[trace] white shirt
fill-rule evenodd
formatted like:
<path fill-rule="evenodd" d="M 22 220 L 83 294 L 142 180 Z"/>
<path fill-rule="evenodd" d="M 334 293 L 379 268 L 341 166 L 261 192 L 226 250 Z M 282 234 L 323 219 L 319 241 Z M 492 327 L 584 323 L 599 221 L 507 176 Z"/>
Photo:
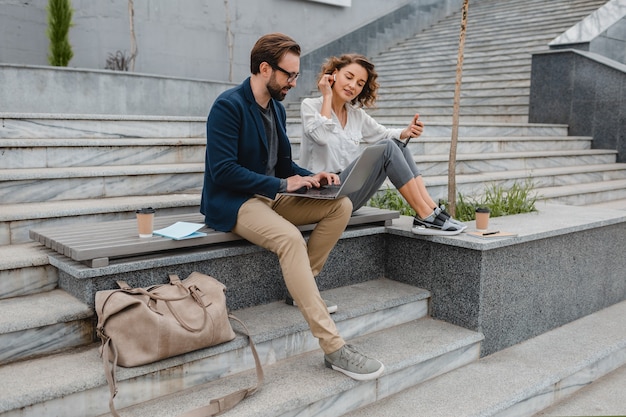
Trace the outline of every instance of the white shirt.
<path fill-rule="evenodd" d="M 331 119 L 321 116 L 323 97 L 304 99 L 301 105 L 302 137 L 299 165 L 306 168 L 315 173 L 323 171 L 330 172 L 340 172 L 361 154 L 359 146 L 360 142 L 373 143 L 385 139 L 400 138 L 401 128 L 391 129 L 378 123 L 361 108 L 346 103 L 347 121 L 345 128 L 343 128 L 335 113 L 331 111 Z"/>

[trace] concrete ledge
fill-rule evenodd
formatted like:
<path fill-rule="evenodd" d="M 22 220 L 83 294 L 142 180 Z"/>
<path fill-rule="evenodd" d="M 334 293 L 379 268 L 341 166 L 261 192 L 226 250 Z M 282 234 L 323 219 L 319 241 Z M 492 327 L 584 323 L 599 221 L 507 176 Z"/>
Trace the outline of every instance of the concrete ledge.
<path fill-rule="evenodd" d="M 122 114 L 182 116 L 199 116 L 206 117 L 213 101 L 221 92 L 234 85 L 233 83 L 171 77 L 106 70 L 94 70 L 59 67 L 0 64 L 0 78 L 4 80 L 0 85 L 0 95 L 4 98 L 0 106 L 0 112 L 15 112 L 48 113 L 51 109 L 63 113 Z M 86 94 L 76 94 L 77 88 Z"/>
<path fill-rule="evenodd" d="M 49 255 L 51 264 L 59 269 L 59 286 L 88 305 L 93 306 L 95 294 L 98 290 L 117 288 L 116 280 L 126 280 L 131 286 L 145 286 L 166 283 L 171 272 L 185 277 L 195 270 L 217 277 L 229 288 L 237 288 L 228 298 L 228 307 L 233 310 L 284 299 L 286 290 L 277 258 L 273 253 L 244 241 L 213 244 L 209 247 L 189 248 L 157 254 L 126 258 L 122 262 L 113 260 L 108 267 L 92 268 L 59 254 L 53 253 Z M 323 270 L 317 278 L 319 290 L 330 289 L 384 277 L 385 258 L 384 243 L 385 226 L 363 226 L 346 230 L 333 250 Z"/>
<path fill-rule="evenodd" d="M 539 204 L 539 212 L 491 219 L 489 227 L 517 233 L 518 237 L 488 241 L 465 234 L 452 237 L 427 237 L 411 233 L 411 218 L 403 217 L 389 227 L 368 227 L 344 232 L 318 279 L 319 289 L 324 290 L 384 277 L 429 290 L 432 294 L 431 313 L 433 317 L 485 334 L 481 355 L 487 355 L 526 340 L 626 299 L 626 257 L 622 254 L 626 243 L 626 212 L 606 209 Z M 146 256 L 101 268 L 90 268 L 59 255 L 50 255 L 51 264 L 59 268 L 59 286 L 90 306 L 96 291 L 116 287 L 115 281 L 122 278 L 132 286 L 143 286 L 165 282 L 170 271 L 185 276 L 195 269 L 216 276 L 230 288 L 236 289 L 228 300 L 231 310 L 281 300 L 286 292 L 276 255 L 245 242 L 217 245 L 209 249 L 188 250 L 157 257 Z M 468 231 L 475 229 L 470 221 Z"/>
<path fill-rule="evenodd" d="M 457 237 L 429 237 L 413 235 L 407 225 L 407 218 L 388 229 L 386 249 L 389 254 L 405 254 L 393 262 L 387 262 L 385 270 L 386 277 L 430 290 L 432 294 L 432 316 L 483 333 L 485 337 L 481 354 L 487 355 L 523 341 L 626 299 L 626 258 L 623 253 L 626 242 L 626 212 L 593 208 L 540 204 L 539 212 L 491 219 L 490 228 L 518 233 L 518 237 L 487 241 L 465 234 Z M 474 230 L 474 223 L 469 223 L 468 231 Z"/>

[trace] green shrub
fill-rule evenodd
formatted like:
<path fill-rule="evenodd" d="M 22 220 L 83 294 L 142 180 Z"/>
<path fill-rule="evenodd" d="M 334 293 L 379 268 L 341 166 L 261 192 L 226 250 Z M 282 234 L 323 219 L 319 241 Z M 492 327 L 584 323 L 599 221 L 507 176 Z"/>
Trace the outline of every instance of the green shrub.
<path fill-rule="evenodd" d="M 48 60 L 49 64 L 53 66 L 67 66 L 73 55 L 72 47 L 69 42 L 69 29 L 72 25 L 72 16 L 73 12 L 70 0 L 49 0 L 47 8 L 48 14 L 48 22 L 47 35 L 50 40 Z"/>
<path fill-rule="evenodd" d="M 490 217 L 495 217 L 525 213 L 536 211 L 535 204 L 537 200 L 537 196 L 534 190 L 534 185 L 529 178 L 522 184 L 516 182 L 508 189 L 496 184 L 491 184 L 487 186 L 484 194 L 477 198 L 464 197 L 459 192 L 456 210 L 456 218 L 462 221 L 466 221 L 475 220 L 475 209 L 478 207 L 488 207 L 490 210 Z"/>
<path fill-rule="evenodd" d="M 537 198 L 532 181 L 528 179 L 522 184 L 515 182 L 508 190 L 497 184 L 491 184 L 487 186 L 483 195 L 479 197 L 471 197 L 458 194 L 455 212 L 455 217 L 460 221 L 468 221 L 475 220 L 475 208 L 480 207 L 488 207 L 491 212 L 490 217 L 496 217 L 536 211 L 535 205 Z M 414 216 L 415 212 L 396 189 L 388 188 L 373 196 L 367 204 L 369 206 L 398 211 L 403 215 Z M 446 201 L 440 200 L 439 203 L 445 205 Z"/>

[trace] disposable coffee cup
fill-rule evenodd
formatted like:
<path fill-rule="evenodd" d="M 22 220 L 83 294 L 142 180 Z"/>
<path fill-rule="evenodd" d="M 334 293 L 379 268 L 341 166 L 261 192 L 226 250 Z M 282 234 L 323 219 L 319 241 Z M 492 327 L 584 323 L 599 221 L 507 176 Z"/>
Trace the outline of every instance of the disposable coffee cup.
<path fill-rule="evenodd" d="M 488 228 L 489 219 L 490 215 L 490 211 L 488 207 L 478 207 L 476 210 L 475 214 L 476 222 L 476 229 L 479 230 L 487 230 Z"/>
<path fill-rule="evenodd" d="M 147 208 L 142 208 L 136 211 L 138 232 L 140 238 L 147 238 L 152 237 L 153 233 L 153 223 L 154 219 L 155 209 L 149 207 Z"/>

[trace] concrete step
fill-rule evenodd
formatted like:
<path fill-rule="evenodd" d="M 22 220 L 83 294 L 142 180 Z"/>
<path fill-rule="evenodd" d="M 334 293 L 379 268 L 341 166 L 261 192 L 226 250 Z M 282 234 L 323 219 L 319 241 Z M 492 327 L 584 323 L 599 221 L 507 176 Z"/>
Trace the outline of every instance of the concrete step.
<path fill-rule="evenodd" d="M 48 255 L 48 251 L 38 243 L 32 242 L 28 243 L 9 245 L 4 245 L 0 246 L 0 300 L 8 298 L 16 297 L 50 291 L 57 287 L 58 279 L 58 270 L 49 264 Z"/>
<path fill-rule="evenodd" d="M 115 165 L 129 165 L 203 163 L 205 152 L 206 138 L 103 138 L 99 139 L 81 138 L 70 139 L 60 138 L 29 138 L 24 137 L 17 139 L 2 139 L 2 153 L 0 157 L 0 174 L 2 169 L 46 168 Z"/>
<path fill-rule="evenodd" d="M 94 334 L 93 315 L 93 310 L 64 291 L 58 289 L 40 293 L 0 300 L 0 360 L 0 364 L 4 365 L 8 363 L 48 355 L 54 352 L 92 343 Z"/>
<path fill-rule="evenodd" d="M 504 137 L 495 136 L 491 137 L 459 137 L 457 144 L 457 154 L 491 153 L 498 152 L 541 151 L 576 150 L 590 149 L 591 143 L 591 137 L 576 137 L 572 136 L 556 137 L 552 136 L 546 137 L 512 137 Z M 423 137 L 412 141 L 407 145 L 413 155 L 429 155 L 444 154 L 449 155 L 451 138 L 442 137 L 429 137 L 425 139 Z M 294 159 L 300 159 L 301 137 L 291 137 L 292 147 L 292 152 Z M 361 144 L 362 149 L 369 145 Z"/>
<path fill-rule="evenodd" d="M 204 175 L 204 162 L 194 163 L 164 164 L 154 165 L 126 165 L 49 168 L 28 168 L 0 170 L 0 181 L 6 181 L 6 185 L 0 189 L 0 200 L 5 204 L 12 204 L 120 197 L 134 196 L 138 197 L 159 194 L 201 192 Z"/>
<path fill-rule="evenodd" d="M 540 412 L 536 417 L 554 417 L 579 414 L 588 416 L 597 415 L 614 416 L 626 414 L 626 398 L 622 395 L 623 387 L 626 386 L 626 365 L 603 376 L 583 387 L 578 391 L 572 395 L 560 400 L 554 405 Z"/>
<path fill-rule="evenodd" d="M 567 136 L 568 125 L 550 124 L 529 124 L 526 117 L 525 121 L 510 123 L 498 122 L 493 120 L 477 122 L 464 122 L 458 126 L 458 137 L 486 137 L 495 136 L 500 137 L 511 136 L 515 137 L 528 136 Z M 420 141 L 426 141 L 432 137 L 451 137 L 452 130 L 451 117 L 444 121 L 433 121 L 427 118 L 427 116 L 421 117 L 422 113 L 420 110 L 420 119 L 424 121 L 425 125 L 424 133 L 420 137 Z M 380 123 L 390 128 L 395 127 L 405 128 L 411 120 L 416 111 L 414 109 L 411 117 L 393 115 L 377 116 L 376 120 Z M 290 138 L 302 137 L 302 128 L 300 117 L 287 118 L 287 133 Z"/>
<path fill-rule="evenodd" d="M 585 205 L 588 207 L 597 208 L 604 208 L 616 210 L 622 210 L 626 211 L 626 199 L 618 199 L 620 200 L 607 201 L 597 202 Z"/>
<path fill-rule="evenodd" d="M 266 382 L 262 390 L 239 404 L 236 408 L 228 412 L 229 417 L 261 417 L 297 415 L 318 416 L 339 416 L 346 412 L 381 399 L 477 360 L 480 335 L 464 329 L 431 319 L 422 319 L 349 341 L 361 350 L 385 363 L 385 372 L 377 381 L 357 382 L 324 367 L 321 351 L 309 353 L 274 364 L 266 368 Z M 124 415 L 130 417 L 142 417 L 151 415 L 174 416 L 207 403 L 207 390 L 211 396 L 220 396 L 237 387 L 242 387 L 253 379 L 252 372 L 248 372 L 231 377 L 131 408 L 123 410 Z"/>
<path fill-rule="evenodd" d="M 541 189 L 541 194 L 547 199 L 556 204 L 562 204 L 580 206 L 585 206 L 589 204 L 596 204 L 602 202 L 606 202 L 626 199 L 626 180 L 625 179 L 615 180 L 555 187 L 549 187 Z"/>
<path fill-rule="evenodd" d="M 205 117 L 164 116 L 112 115 L 36 113 L 0 113 L 0 118 L 3 122 L 0 126 L 0 139 L 41 138 L 41 139 L 58 138 L 72 139 L 83 138 L 91 139 L 100 138 L 199 138 L 206 137 Z"/>
<path fill-rule="evenodd" d="M 622 302 L 602 310 L 504 350 L 482 358 L 478 361 L 453 371 L 369 406 L 343 415 L 347 417 L 389 417 L 415 415 L 416 410 L 427 410 L 428 416 L 531 416 L 561 401 L 565 401 L 581 389 L 626 364 L 626 302 Z M 565 413 L 548 415 L 606 415 L 600 409 L 587 409 L 589 413 L 579 409 L 566 409 Z M 624 412 L 622 408 L 605 413 L 618 415 Z M 624 387 L 615 387 L 617 393 L 622 391 Z"/>
<path fill-rule="evenodd" d="M 613 164 L 616 160 L 616 152 L 609 150 L 598 150 L 590 149 L 588 150 L 521 152 L 511 152 L 476 154 L 457 154 L 456 163 L 456 173 L 460 175 L 513 170 L 530 170 L 553 167 L 583 165 Z M 438 175 L 447 175 L 449 155 L 445 154 L 438 154 L 434 155 L 416 155 L 415 160 L 424 177 Z"/>
<path fill-rule="evenodd" d="M 144 207 L 154 207 L 157 211 L 157 215 L 163 215 L 199 212 L 200 193 L 178 193 L 176 194 L 134 196 L 107 198 L 58 201 L 39 203 L 24 203 L 0 205 L 0 245 L 17 244 L 31 242 L 28 233 L 28 229 L 36 227 L 49 227 L 64 226 L 79 227 L 83 223 L 87 222 L 130 219 L 136 217 L 135 210 Z"/>
<path fill-rule="evenodd" d="M 551 200 L 555 196 L 553 192 L 561 187 L 570 186 L 580 187 L 585 184 L 591 184 L 589 192 L 593 192 L 597 184 L 605 184 L 605 182 L 617 181 L 626 179 L 626 164 L 602 164 L 596 165 L 566 166 L 527 170 L 512 170 L 497 172 L 489 172 L 465 175 L 456 175 L 456 181 L 457 193 L 461 193 L 466 198 L 475 199 L 480 196 L 484 195 L 487 186 L 499 185 L 505 189 L 511 188 L 514 184 L 523 185 L 529 180 L 532 184 L 532 194 L 541 199 Z M 436 199 L 440 198 L 447 199 L 448 191 L 448 176 L 439 176 L 425 177 L 424 181 L 430 195 Z M 603 191 L 610 194 L 614 191 L 612 187 L 603 187 Z M 393 188 L 389 182 L 385 184 Z M 613 186 L 619 183 L 609 183 Z M 607 199 L 602 197 L 602 201 Z"/>
<path fill-rule="evenodd" d="M 30 416 L 55 415 L 89 417 L 108 412 L 108 391 L 96 345 L 86 347 L 36 359 L 8 364 L 0 368 L 0 379 L 12 381 L 13 390 L 0 398 L 0 416 Z M 429 292 L 414 287 L 385 279 L 378 279 L 323 292 L 323 296 L 338 303 L 339 311 L 333 316 L 344 338 L 351 340 L 368 335 L 380 339 L 376 332 L 405 325 L 425 330 L 434 325 L 432 337 L 428 338 L 432 356 L 442 359 L 441 370 L 454 364 L 454 352 L 462 356 L 461 363 L 476 359 L 482 338 L 480 334 L 444 324 L 430 324 L 435 322 L 427 318 Z M 227 390 L 231 380 L 224 377 L 253 369 L 254 365 L 245 338 L 239 335 L 234 341 L 144 366 L 132 368 L 118 368 L 117 376 L 120 392 L 116 399 L 116 406 L 122 408 L 217 380 L 219 385 Z M 333 377 L 338 385 L 350 385 L 351 381 L 341 375 L 324 369 L 316 339 L 311 336 L 307 326 L 298 310 L 282 301 L 235 311 L 234 314 L 248 325 L 265 368 L 276 363 L 282 364 L 294 356 L 300 370 L 291 369 L 299 374 L 322 372 L 325 379 Z M 411 365 L 397 360 L 405 354 L 404 348 L 392 349 L 386 345 L 389 372 L 412 366 L 424 360 L 424 354 L 417 350 L 405 358 Z M 316 365 L 301 360 L 308 351 L 318 360 Z M 378 353 L 379 347 L 372 342 L 363 346 L 372 353 Z M 413 343 L 416 337 L 421 337 L 418 331 L 404 341 Z M 295 379 L 284 379 L 292 386 Z M 374 300 L 371 296 L 372 292 L 378 295 Z M 236 384 L 242 381 L 236 377 Z"/>

